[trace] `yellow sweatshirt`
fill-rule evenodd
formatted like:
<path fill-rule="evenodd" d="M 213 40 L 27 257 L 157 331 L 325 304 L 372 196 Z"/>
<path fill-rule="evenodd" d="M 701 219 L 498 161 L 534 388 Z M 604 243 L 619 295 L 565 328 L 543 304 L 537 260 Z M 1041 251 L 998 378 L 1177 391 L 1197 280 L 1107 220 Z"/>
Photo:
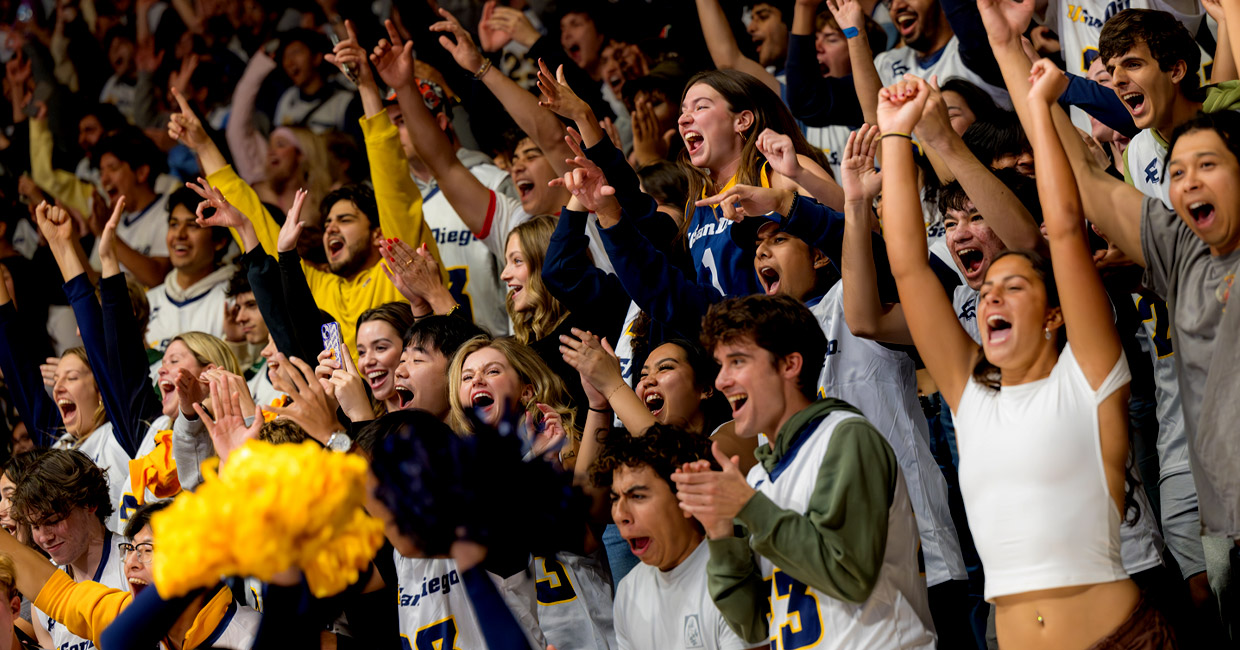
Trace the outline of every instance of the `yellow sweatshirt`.
<path fill-rule="evenodd" d="M 91 641 L 98 647 L 102 633 L 134 599 L 132 593 L 107 587 L 97 582 L 89 581 L 78 583 L 61 571 L 55 571 L 34 600 L 35 606 L 63 625 L 73 634 Z M 200 610 L 187 632 L 182 644 L 182 648 L 196 648 L 211 636 L 227 613 L 233 596 L 227 587 L 222 587 Z"/>
<path fill-rule="evenodd" d="M 31 167 L 31 179 L 41 188 L 66 205 L 84 215 L 90 215 L 90 200 L 95 187 L 91 184 L 78 179 L 76 175 L 67 171 L 55 169 L 52 164 L 53 146 L 53 139 L 46 120 L 29 119 L 29 128 Z"/>
<path fill-rule="evenodd" d="M 423 217 L 421 194 L 408 172 L 408 165 L 399 141 L 399 132 L 384 112 L 360 120 L 365 139 L 379 213 L 380 227 L 385 238 L 398 238 L 414 246 L 426 243 L 433 257 L 439 262 L 439 254 L 433 233 Z M 318 307 L 333 315 L 340 325 L 342 338 L 356 359 L 356 330 L 358 317 L 367 310 L 388 302 L 406 302 L 385 274 L 380 263 L 349 279 L 316 269 L 303 262 L 302 267 Z M 263 206 L 256 192 L 234 172 L 230 165 L 207 176 L 210 184 L 218 188 L 233 205 L 253 221 L 259 243 L 271 254 L 275 254 L 279 226 Z M 444 284 L 448 283 L 444 266 L 439 264 Z"/>

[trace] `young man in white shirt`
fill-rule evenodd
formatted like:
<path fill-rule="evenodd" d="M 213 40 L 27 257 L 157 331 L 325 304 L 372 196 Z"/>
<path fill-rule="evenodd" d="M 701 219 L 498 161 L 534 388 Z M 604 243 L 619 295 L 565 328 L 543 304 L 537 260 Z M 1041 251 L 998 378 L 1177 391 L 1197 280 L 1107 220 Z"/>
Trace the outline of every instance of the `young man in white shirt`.
<path fill-rule="evenodd" d="M 590 472 L 595 487 L 610 489 L 612 517 L 621 535 L 641 562 L 619 582 L 614 603 L 615 630 L 620 649 L 661 648 L 745 649 L 755 644 L 746 643 L 730 628 L 709 595 L 706 568 L 709 552 L 700 522 L 684 517 L 678 505 L 670 475 L 685 463 L 710 458 L 708 438 L 666 425 L 653 425 L 640 436 L 610 435 Z"/>
<path fill-rule="evenodd" d="M 165 157 L 151 141 L 135 129 L 127 129 L 101 139 L 95 146 L 93 160 L 99 169 L 101 184 L 109 204 L 113 204 L 121 197 L 126 198 L 125 211 L 117 228 L 117 256 L 123 269 L 144 286 L 153 287 L 160 284 L 171 267 L 166 241 L 169 211 L 167 198 L 155 190 L 155 180 L 166 167 Z M 99 267 L 98 240 L 110 210 L 109 206 L 93 205 L 94 215 L 88 220 L 97 240 L 91 259 L 92 266 Z"/>

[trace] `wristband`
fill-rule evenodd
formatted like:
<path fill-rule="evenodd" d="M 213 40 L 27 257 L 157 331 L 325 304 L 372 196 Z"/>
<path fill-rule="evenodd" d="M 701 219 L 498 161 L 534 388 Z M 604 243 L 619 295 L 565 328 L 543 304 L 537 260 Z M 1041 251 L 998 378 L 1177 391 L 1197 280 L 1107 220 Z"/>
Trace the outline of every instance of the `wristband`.
<path fill-rule="evenodd" d="M 911 134 L 896 132 L 891 132 L 882 134 L 879 139 L 881 140 L 887 137 L 900 137 L 908 139 L 911 141 L 913 139 Z"/>
<path fill-rule="evenodd" d="M 484 57 L 484 61 L 477 72 L 473 75 L 475 80 L 480 80 L 489 70 L 492 67 L 492 63 L 490 59 Z"/>
<path fill-rule="evenodd" d="M 598 409 L 592 407 L 588 407 L 588 410 L 592 412 L 603 414 L 611 413 L 612 412 L 610 408 Z"/>
<path fill-rule="evenodd" d="M 848 27 L 841 30 L 846 39 L 851 39 L 859 35 L 859 29 L 856 27 Z"/>

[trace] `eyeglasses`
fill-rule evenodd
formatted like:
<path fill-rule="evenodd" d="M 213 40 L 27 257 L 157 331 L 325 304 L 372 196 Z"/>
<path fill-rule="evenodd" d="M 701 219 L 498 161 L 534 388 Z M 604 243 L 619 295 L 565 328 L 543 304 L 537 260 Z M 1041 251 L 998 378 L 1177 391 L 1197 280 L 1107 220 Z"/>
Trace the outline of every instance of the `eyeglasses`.
<path fill-rule="evenodd" d="M 150 565 L 153 560 L 153 546 L 150 542 L 146 542 L 135 545 L 130 543 L 122 543 L 118 544 L 118 549 L 126 559 L 131 552 L 137 551 L 139 562 L 145 565 Z"/>

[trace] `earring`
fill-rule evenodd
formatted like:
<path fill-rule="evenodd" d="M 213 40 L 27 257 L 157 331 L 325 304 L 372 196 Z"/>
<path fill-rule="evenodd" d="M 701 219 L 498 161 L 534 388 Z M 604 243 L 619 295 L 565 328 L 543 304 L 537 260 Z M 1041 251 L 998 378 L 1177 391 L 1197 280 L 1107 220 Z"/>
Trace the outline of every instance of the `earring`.
<path fill-rule="evenodd" d="M 1052 339 L 1052 334 L 1049 328 L 1049 327 L 1045 328 L 1044 329 L 1044 335 L 1047 341 Z"/>

